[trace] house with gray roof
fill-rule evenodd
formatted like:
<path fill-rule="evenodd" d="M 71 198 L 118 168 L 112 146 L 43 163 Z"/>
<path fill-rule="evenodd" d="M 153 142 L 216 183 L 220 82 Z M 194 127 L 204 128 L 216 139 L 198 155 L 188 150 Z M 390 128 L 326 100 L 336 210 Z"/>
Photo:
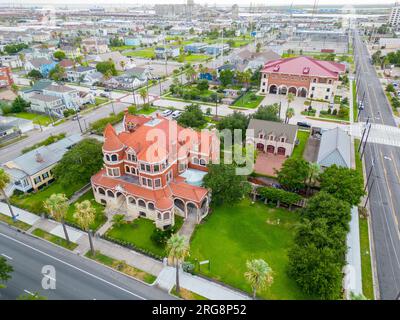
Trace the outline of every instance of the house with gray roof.
<path fill-rule="evenodd" d="M 3 169 L 10 175 L 13 184 L 7 188 L 9 191 L 18 190 L 23 192 L 36 191 L 51 183 L 54 180 L 51 169 L 62 159 L 63 155 L 83 138 L 78 134 L 75 134 L 47 146 L 42 146 L 26 153 L 2 165 Z"/>
<path fill-rule="evenodd" d="M 282 155 L 287 157 L 291 156 L 297 140 L 297 135 L 298 127 L 294 125 L 277 122 L 255 119 L 251 119 L 248 126 L 250 130 L 247 134 L 246 139 L 246 144 L 252 144 L 258 151 L 278 155 Z"/>
<path fill-rule="evenodd" d="M 351 138 L 349 134 L 337 126 L 336 128 L 323 132 L 317 158 L 317 163 L 323 168 L 325 168 L 334 165 L 341 167 L 351 168 Z"/>

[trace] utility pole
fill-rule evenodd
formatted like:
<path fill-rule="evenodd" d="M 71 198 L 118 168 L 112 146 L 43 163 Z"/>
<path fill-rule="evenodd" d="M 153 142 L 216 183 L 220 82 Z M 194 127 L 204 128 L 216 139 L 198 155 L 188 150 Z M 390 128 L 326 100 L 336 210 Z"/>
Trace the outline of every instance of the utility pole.
<path fill-rule="evenodd" d="M 81 133 L 83 133 L 83 130 L 81 125 L 80 120 L 79 112 L 77 110 L 76 113 L 77 120 Z"/>
<path fill-rule="evenodd" d="M 361 160 L 363 156 L 366 148 L 366 144 L 368 140 L 372 125 L 371 123 L 369 126 L 369 128 L 364 144 L 362 152 L 360 156 Z"/>
<path fill-rule="evenodd" d="M 360 151 L 363 141 L 368 125 L 369 121 L 369 116 L 366 123 L 366 127 L 364 128 L 360 143 L 360 144 L 358 148 L 358 152 L 360 152 Z"/>
<path fill-rule="evenodd" d="M 372 165 L 369 172 L 366 183 L 364 190 L 364 194 L 365 193 L 368 186 L 369 182 L 374 166 L 374 160 L 372 160 Z"/>
<path fill-rule="evenodd" d="M 368 193 L 366 201 L 364 205 L 364 209 L 365 209 L 369 201 L 370 196 L 372 188 L 373 188 L 375 182 L 375 178 L 372 182 L 371 186 Z"/>

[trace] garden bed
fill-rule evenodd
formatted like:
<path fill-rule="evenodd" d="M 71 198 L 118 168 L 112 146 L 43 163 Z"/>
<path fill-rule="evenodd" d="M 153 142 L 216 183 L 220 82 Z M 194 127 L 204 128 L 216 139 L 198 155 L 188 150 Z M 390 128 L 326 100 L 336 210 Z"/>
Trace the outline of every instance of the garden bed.
<path fill-rule="evenodd" d="M 179 295 L 176 291 L 176 286 L 174 286 L 171 290 L 171 294 L 179 298 L 186 300 L 210 300 L 206 298 L 191 291 L 184 288 L 180 287 L 180 291 Z"/>
<path fill-rule="evenodd" d="M 9 216 L 4 214 L 0 213 L 0 221 L 1 221 L 9 225 L 13 226 L 17 228 L 25 231 L 29 229 L 32 226 L 28 224 L 19 220 L 15 221 Z"/>
<path fill-rule="evenodd" d="M 58 245 L 70 250 L 74 250 L 78 245 L 75 243 L 70 242 L 68 245 L 68 241 L 64 239 L 39 228 L 38 228 L 34 230 L 33 229 L 32 234 L 36 236 L 44 239 Z"/>

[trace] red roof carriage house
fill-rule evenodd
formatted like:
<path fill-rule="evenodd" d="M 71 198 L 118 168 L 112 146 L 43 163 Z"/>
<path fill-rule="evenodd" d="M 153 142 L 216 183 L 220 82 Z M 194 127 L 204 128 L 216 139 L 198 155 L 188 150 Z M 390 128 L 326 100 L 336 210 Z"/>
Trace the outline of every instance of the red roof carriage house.
<path fill-rule="evenodd" d="M 339 75 L 346 71 L 346 65 L 330 61 L 323 61 L 303 56 L 298 57 L 274 60 L 266 63 L 261 71 L 261 81 L 260 94 L 279 94 L 286 95 L 290 93 L 300 97 L 328 100 L 329 101 L 333 99 L 336 93 L 339 80 Z"/>
<path fill-rule="evenodd" d="M 211 192 L 201 186 L 202 177 L 207 173 L 207 164 L 219 155 L 219 141 L 214 132 L 207 131 L 197 132 L 192 129 L 180 127 L 174 120 L 169 120 L 158 115 L 155 117 L 133 116 L 126 113 L 124 119 L 124 131 L 118 134 L 111 125 L 107 126 L 104 133 L 105 142 L 103 146 L 104 162 L 104 168 L 92 177 L 91 181 L 96 201 L 105 205 L 112 211 L 124 213 L 127 219 L 134 219 L 140 216 L 153 220 L 158 228 L 163 228 L 174 225 L 175 213 L 185 218 L 191 218 L 198 223 L 207 215 L 211 198 Z"/>

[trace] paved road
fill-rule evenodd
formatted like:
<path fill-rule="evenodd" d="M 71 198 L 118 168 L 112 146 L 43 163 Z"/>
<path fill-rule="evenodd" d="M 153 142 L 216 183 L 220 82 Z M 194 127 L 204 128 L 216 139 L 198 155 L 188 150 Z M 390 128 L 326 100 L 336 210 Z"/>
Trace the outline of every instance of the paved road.
<path fill-rule="evenodd" d="M 61 249 L 42 240 L 18 232 L 0 223 L 0 254 L 7 259 L 14 269 L 11 280 L 7 281 L 7 288 L 0 290 L 0 299 L 15 299 L 20 295 L 38 292 L 49 299 L 64 300 L 78 299 L 83 300 L 110 300 L 114 299 L 123 300 L 159 300 L 174 299 L 169 295 L 156 287 L 148 286 L 87 259 L 78 256 L 67 250 Z M 54 266 L 56 273 L 46 278 L 51 280 L 55 279 L 55 289 L 42 289 L 43 274 L 41 269 L 46 265 Z"/>
<path fill-rule="evenodd" d="M 370 193 L 370 202 L 373 242 L 380 299 L 394 299 L 400 291 L 400 234 L 399 230 L 400 210 L 400 148 L 372 143 L 368 143 L 365 152 L 366 171 L 368 174 L 373 166 L 372 177 L 369 183 Z M 365 100 L 365 111 L 361 113 L 360 120 L 364 122 L 369 115 L 371 122 L 391 126 L 396 126 L 392 113 L 375 70 L 369 61 L 370 56 L 364 43 L 356 31 L 354 44 L 357 69 L 361 75 L 358 84 L 359 99 L 366 91 Z"/>

